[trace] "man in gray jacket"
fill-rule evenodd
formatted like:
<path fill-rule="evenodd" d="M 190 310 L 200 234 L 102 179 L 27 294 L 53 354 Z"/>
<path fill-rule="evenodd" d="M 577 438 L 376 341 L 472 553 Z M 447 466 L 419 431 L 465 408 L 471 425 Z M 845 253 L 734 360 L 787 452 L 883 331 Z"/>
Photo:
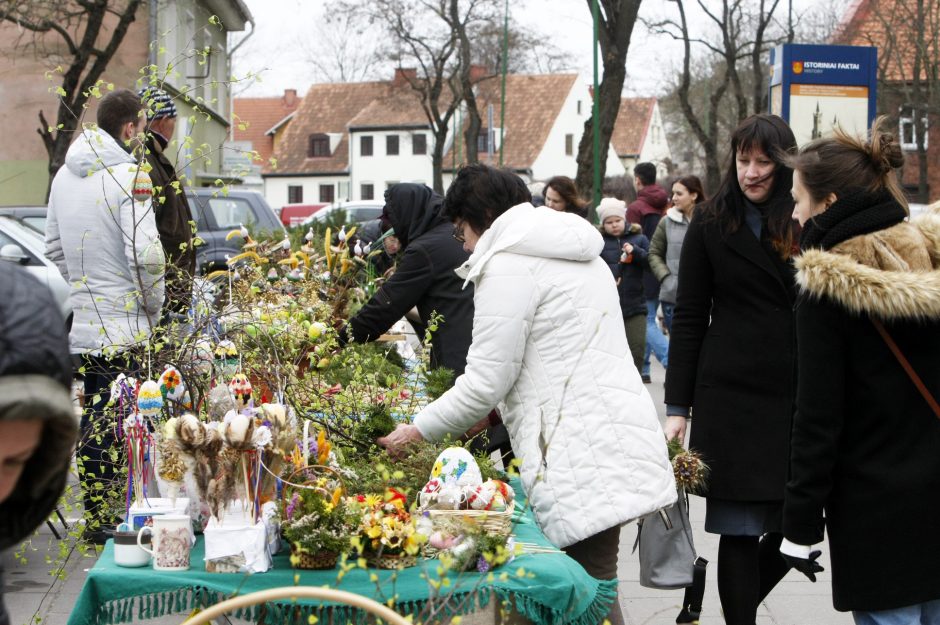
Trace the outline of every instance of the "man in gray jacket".
<path fill-rule="evenodd" d="M 115 490 L 115 464 L 110 451 L 121 448 L 114 442 L 114 417 L 104 414 L 112 381 L 121 373 L 134 374 L 133 349 L 146 343 L 158 322 L 164 299 L 164 253 L 158 236 L 151 199 L 153 186 L 138 157 L 144 119 L 141 99 L 130 90 L 117 90 L 106 95 L 98 104 L 97 128 L 86 128 L 69 149 L 63 167 L 57 172 L 51 188 L 46 229 L 46 256 L 55 263 L 71 287 L 69 302 L 73 311 L 73 323 L 69 338 L 71 353 L 81 360 L 84 376 L 85 409 L 79 455 L 88 535 L 94 541 L 104 540 L 103 528 L 114 521 L 103 498 Z"/>

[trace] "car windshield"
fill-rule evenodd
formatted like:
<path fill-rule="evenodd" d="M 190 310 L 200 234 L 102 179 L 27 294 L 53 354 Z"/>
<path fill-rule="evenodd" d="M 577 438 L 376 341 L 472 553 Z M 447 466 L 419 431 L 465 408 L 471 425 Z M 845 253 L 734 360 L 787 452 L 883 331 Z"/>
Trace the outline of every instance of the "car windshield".
<path fill-rule="evenodd" d="M 202 204 L 215 222 L 217 229 L 224 230 L 237 228 L 241 225 L 250 226 L 256 222 L 254 214 L 248 202 L 244 199 L 229 197 L 210 198 Z"/>

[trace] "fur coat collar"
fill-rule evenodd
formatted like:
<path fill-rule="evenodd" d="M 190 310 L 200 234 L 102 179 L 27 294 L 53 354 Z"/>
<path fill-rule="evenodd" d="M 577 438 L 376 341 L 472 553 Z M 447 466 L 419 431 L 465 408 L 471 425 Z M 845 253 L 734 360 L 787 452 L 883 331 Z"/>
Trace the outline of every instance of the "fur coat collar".
<path fill-rule="evenodd" d="M 809 249 L 796 261 L 798 283 L 803 293 L 817 298 L 826 297 L 855 314 L 867 314 L 886 320 L 913 320 L 940 319 L 940 203 L 923 215 L 886 229 L 848 239 L 829 250 Z"/>

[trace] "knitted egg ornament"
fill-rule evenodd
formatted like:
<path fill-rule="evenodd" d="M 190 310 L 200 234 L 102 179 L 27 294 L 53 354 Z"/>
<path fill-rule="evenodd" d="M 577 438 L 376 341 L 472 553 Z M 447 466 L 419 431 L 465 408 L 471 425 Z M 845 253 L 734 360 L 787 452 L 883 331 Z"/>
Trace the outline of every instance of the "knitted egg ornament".
<path fill-rule="evenodd" d="M 243 410 L 251 399 L 252 391 L 252 385 L 245 374 L 235 374 L 229 384 L 229 388 L 235 398 L 236 403 L 238 410 Z"/>
<path fill-rule="evenodd" d="M 132 189 L 132 195 L 134 200 L 138 202 L 145 202 L 151 200 L 153 195 L 153 184 L 148 174 L 142 171 L 138 171 L 137 170 Z M 134 169 L 136 172 L 136 167 Z"/>
<path fill-rule="evenodd" d="M 186 387 L 182 380 L 179 370 L 171 365 L 166 365 L 164 372 L 161 375 L 159 381 L 161 392 L 165 399 L 176 402 L 180 402 L 186 393 Z"/>
<path fill-rule="evenodd" d="M 137 402 L 138 411 L 142 415 L 148 417 L 154 417 L 160 414 L 164 403 L 163 396 L 159 384 L 152 380 L 146 380 L 140 387 L 138 391 Z"/>

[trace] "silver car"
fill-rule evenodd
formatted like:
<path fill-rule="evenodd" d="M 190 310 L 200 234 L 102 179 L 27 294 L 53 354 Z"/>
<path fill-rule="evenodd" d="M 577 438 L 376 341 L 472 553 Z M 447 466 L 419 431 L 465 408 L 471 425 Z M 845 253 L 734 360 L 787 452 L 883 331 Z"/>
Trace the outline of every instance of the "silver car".
<path fill-rule="evenodd" d="M 44 256 L 45 244 L 43 236 L 35 230 L 22 224 L 15 219 L 7 216 L 0 216 L 0 262 L 11 262 L 22 266 L 41 282 L 50 288 L 63 315 L 67 319 L 72 316 L 68 301 L 70 288 L 56 266 Z"/>

